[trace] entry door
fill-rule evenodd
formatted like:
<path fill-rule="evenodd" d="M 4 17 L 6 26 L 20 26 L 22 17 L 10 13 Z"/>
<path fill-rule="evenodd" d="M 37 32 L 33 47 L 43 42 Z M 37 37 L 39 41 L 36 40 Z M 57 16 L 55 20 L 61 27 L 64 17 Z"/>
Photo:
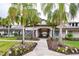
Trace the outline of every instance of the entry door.
<path fill-rule="evenodd" d="M 50 30 L 47 28 L 42 28 L 38 29 L 38 32 L 39 38 L 48 38 L 49 36 Z"/>

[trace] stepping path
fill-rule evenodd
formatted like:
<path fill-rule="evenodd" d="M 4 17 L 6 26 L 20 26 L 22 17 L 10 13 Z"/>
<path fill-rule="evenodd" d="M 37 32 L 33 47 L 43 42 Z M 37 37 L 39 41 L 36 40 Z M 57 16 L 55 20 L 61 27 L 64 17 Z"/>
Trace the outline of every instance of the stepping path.
<path fill-rule="evenodd" d="M 33 51 L 26 54 L 23 56 L 59 56 L 57 55 L 61 56 L 59 55 L 65 55 L 54 51 L 49 50 L 47 44 L 46 39 L 39 39 L 41 40 L 36 43 L 38 43 L 34 50 Z"/>

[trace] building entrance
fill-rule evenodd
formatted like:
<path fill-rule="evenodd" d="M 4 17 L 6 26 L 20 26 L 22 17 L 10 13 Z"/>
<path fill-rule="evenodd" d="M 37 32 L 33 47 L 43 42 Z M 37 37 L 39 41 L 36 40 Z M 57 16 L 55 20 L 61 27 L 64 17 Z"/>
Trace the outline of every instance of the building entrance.
<path fill-rule="evenodd" d="M 50 29 L 46 28 L 42 28 L 38 29 L 38 37 L 41 38 L 48 38 L 50 33 Z"/>

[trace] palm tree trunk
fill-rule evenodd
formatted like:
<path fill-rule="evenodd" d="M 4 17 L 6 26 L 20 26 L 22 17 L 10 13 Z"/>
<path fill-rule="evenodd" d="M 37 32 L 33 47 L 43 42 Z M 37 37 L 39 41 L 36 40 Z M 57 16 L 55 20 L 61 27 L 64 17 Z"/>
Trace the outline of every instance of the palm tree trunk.
<path fill-rule="evenodd" d="M 59 44 L 63 45 L 61 44 L 63 44 L 62 37 L 62 27 L 60 27 L 59 31 L 60 29 L 59 34 Z"/>
<path fill-rule="evenodd" d="M 8 26 L 8 38 L 10 35 L 10 26 Z"/>
<path fill-rule="evenodd" d="M 54 36 L 55 32 L 55 29 L 53 27 L 53 38 L 55 38 L 55 34 Z"/>
<path fill-rule="evenodd" d="M 33 39 L 34 37 L 34 24 L 33 26 Z"/>
<path fill-rule="evenodd" d="M 22 44 L 24 44 L 25 37 L 24 34 L 25 36 L 24 29 L 24 25 L 23 28 L 23 33 Z"/>

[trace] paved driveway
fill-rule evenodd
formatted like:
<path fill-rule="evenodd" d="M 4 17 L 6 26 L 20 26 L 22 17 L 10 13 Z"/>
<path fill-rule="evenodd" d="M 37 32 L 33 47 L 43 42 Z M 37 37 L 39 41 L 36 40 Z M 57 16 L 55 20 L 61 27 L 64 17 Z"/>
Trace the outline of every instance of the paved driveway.
<path fill-rule="evenodd" d="M 47 44 L 46 39 L 39 39 L 41 40 L 37 42 L 38 44 L 33 51 L 26 54 L 23 56 L 58 56 L 62 55 L 63 57 L 64 54 L 59 53 L 49 50 L 48 51 L 48 47 Z"/>

